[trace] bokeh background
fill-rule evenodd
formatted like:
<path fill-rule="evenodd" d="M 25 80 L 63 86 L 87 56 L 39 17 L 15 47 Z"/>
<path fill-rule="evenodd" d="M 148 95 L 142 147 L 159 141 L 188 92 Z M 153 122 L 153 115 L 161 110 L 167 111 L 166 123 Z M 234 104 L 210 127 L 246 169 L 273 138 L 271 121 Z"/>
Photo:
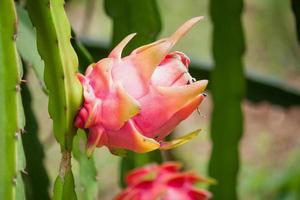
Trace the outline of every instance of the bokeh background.
<path fill-rule="evenodd" d="M 244 98 L 241 103 L 244 117 L 243 135 L 238 146 L 240 155 L 240 167 L 237 188 L 239 199 L 245 200 L 272 199 L 300 199 L 300 97 L 300 46 L 297 40 L 296 27 L 290 1 L 266 0 L 245 0 L 241 21 L 243 26 L 246 49 L 243 59 L 246 79 L 257 80 L 261 84 L 256 91 L 251 91 L 254 96 L 259 92 L 260 86 L 271 86 L 265 94 L 259 94 L 263 97 L 258 101 L 253 101 L 253 98 Z M 212 52 L 213 28 L 209 10 L 210 0 L 158 0 L 157 4 L 161 23 L 161 31 L 157 37 L 160 38 L 171 34 L 186 20 L 195 16 L 204 15 L 205 19 L 193 28 L 174 48 L 187 54 L 195 65 L 199 65 L 198 77 L 207 76 L 206 72 L 211 72 L 214 61 Z M 69 19 L 78 39 L 85 45 L 99 50 L 110 48 L 112 43 L 113 21 L 105 12 L 103 0 L 68 0 L 65 6 Z M 212 146 L 210 135 L 213 105 L 211 91 L 207 90 L 208 97 L 195 113 L 176 128 L 175 135 L 180 135 L 201 127 L 202 131 L 200 135 L 189 143 L 173 150 L 172 154 L 185 165 L 186 169 L 191 169 L 202 175 L 209 176 L 208 169 Z M 29 70 L 28 74 L 29 78 L 28 84 L 33 97 L 34 112 L 37 116 L 39 137 L 44 147 L 45 155 L 45 167 L 53 184 L 59 164 L 59 146 L 54 139 L 47 110 L 47 98 L 40 88 L 40 84 L 33 74 L 33 70 Z M 106 148 L 96 149 L 94 158 L 97 172 L 98 199 L 109 200 L 121 189 L 118 187 L 120 158 L 109 153 Z M 79 172 L 77 163 L 74 159 L 75 178 Z M 276 98 L 268 97 L 274 89 Z M 280 94 L 292 95 L 293 99 L 286 98 Z M 223 80 L 225 85 L 228 80 L 225 76 Z M 282 93 L 276 93 L 278 87 Z M 223 166 L 218 166 L 221 170 Z"/>

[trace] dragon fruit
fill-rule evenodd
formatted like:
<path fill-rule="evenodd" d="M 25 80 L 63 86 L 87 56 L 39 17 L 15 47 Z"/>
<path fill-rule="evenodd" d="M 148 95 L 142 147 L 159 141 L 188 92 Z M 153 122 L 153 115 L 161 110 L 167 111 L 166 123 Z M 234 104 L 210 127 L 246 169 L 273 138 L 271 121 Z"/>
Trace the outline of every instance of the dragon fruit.
<path fill-rule="evenodd" d="M 204 178 L 199 176 L 192 172 L 181 172 L 179 171 L 181 167 L 180 164 L 173 162 L 167 162 L 159 166 L 155 164 L 136 169 L 129 173 L 125 180 L 128 187 L 116 196 L 115 200 L 180 200 L 207 200 L 212 196 L 209 192 L 202 189 L 195 188 L 193 185 L 198 182 L 210 182 L 210 180 Z"/>
<path fill-rule="evenodd" d="M 78 74 L 78 77 L 83 87 L 84 94 L 84 102 L 76 117 L 75 122 L 76 127 L 88 130 L 88 154 L 90 155 L 96 147 L 106 146 L 113 152 L 126 149 L 140 153 L 144 153 L 157 149 L 168 149 L 186 142 L 198 131 L 176 140 L 167 142 L 163 140 L 166 136 L 170 134 L 179 123 L 190 115 L 199 105 L 205 96 L 204 91 L 207 84 L 207 80 L 195 81 L 188 72 L 189 58 L 184 54 L 180 52 L 170 52 L 171 49 L 180 38 L 195 24 L 203 17 L 197 17 L 191 19 L 182 25 L 172 36 L 138 48 L 134 50 L 131 54 L 125 57 L 121 57 L 122 51 L 129 41 L 133 38 L 135 34 L 128 35 L 113 49 L 109 56 L 89 66 L 86 71 L 85 75 Z"/>

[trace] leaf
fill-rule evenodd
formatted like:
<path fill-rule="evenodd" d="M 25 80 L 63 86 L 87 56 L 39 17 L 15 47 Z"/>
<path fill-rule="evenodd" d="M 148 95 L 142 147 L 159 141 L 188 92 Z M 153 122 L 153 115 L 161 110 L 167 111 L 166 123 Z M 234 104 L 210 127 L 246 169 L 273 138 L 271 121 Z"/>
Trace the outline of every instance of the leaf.
<path fill-rule="evenodd" d="M 112 18 L 113 22 L 113 26 L 112 47 L 116 46 L 124 37 L 132 33 L 137 33 L 137 35 L 126 47 L 124 51 L 124 55 L 126 55 L 134 49 L 140 46 L 154 41 L 159 33 L 161 29 L 161 22 L 159 13 L 157 5 L 155 0 L 145 0 L 141 1 L 137 0 L 125 0 L 121 1 L 117 0 L 105 0 L 105 9 L 107 14 Z M 138 154 L 131 152 L 128 153 L 126 157 L 122 158 L 120 169 L 121 170 L 120 183 L 121 186 L 125 186 L 124 178 L 128 171 L 139 166 L 143 165 L 147 163 L 156 162 L 160 163 L 162 159 L 159 151 L 155 151 L 145 154 Z"/>
<path fill-rule="evenodd" d="M 244 38 L 241 21 L 241 15 L 243 4 L 243 0 L 232 0 L 226 1 L 212 0 L 210 4 L 210 11 L 213 24 L 213 56 L 215 64 L 215 68 L 213 69 L 210 81 L 214 107 L 212 116 L 211 129 L 211 135 L 213 146 L 209 166 L 209 175 L 217 180 L 218 184 L 211 187 L 214 199 L 229 199 L 233 200 L 237 199 L 237 177 L 239 166 L 239 142 L 243 132 L 243 117 L 241 107 L 241 102 L 245 94 L 245 77 L 243 71 L 243 64 L 242 59 L 245 49 Z"/>
<path fill-rule="evenodd" d="M 88 158 L 86 154 L 87 142 L 87 137 L 84 131 L 82 130 L 78 130 L 73 142 L 73 152 L 74 158 L 78 161 L 79 165 L 79 183 L 77 192 L 78 196 L 78 199 L 87 200 L 92 200 L 97 199 L 97 183 L 96 179 L 97 173 L 93 157 Z"/>
<path fill-rule="evenodd" d="M 25 199 L 23 182 L 21 176 L 21 171 L 23 171 L 25 166 L 24 154 L 22 146 L 22 142 L 20 136 L 23 131 L 25 121 L 23 113 L 23 110 L 20 93 L 20 86 L 22 74 L 22 70 L 16 48 L 17 24 L 17 20 L 14 5 L 14 1 L 10 0 L 0 0 L 0 7 L 6 9 L 1 9 L 0 16 L 0 108 L 1 112 L 0 119 L 0 177 L 0 199 Z"/>
<path fill-rule="evenodd" d="M 73 121 L 82 100 L 82 88 L 76 76 L 78 61 L 77 57 L 70 43 L 71 33 L 71 29 L 64 8 L 64 0 L 42 0 L 38 1 L 32 0 L 28 0 L 27 5 L 30 17 L 36 29 L 37 37 L 38 50 L 45 64 L 45 83 L 49 93 L 49 113 L 53 121 L 54 130 L 54 134 L 63 149 L 71 150 L 72 144 L 72 139 L 76 131 L 73 125 Z"/>

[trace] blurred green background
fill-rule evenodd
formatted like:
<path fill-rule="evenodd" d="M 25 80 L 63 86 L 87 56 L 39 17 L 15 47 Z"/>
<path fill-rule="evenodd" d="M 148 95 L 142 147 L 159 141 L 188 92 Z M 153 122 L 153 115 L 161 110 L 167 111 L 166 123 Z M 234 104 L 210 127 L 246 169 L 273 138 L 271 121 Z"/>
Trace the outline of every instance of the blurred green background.
<path fill-rule="evenodd" d="M 283 107 L 268 101 L 255 103 L 246 99 L 241 102 L 244 115 L 244 133 L 239 147 L 240 153 L 240 167 L 237 191 L 241 200 L 276 199 L 299 199 L 300 185 L 300 112 L 299 101 L 298 106 Z M 298 91 L 300 90 L 300 47 L 297 41 L 295 24 L 290 1 L 266 0 L 245 0 L 242 21 L 245 36 L 246 50 L 244 57 L 244 64 L 246 71 L 255 75 L 264 77 L 278 84 L 291 87 Z M 159 38 L 172 34 L 185 20 L 202 14 L 206 18 L 196 26 L 176 45 L 174 49 L 184 52 L 190 57 L 192 61 L 204 63 L 209 66 L 213 63 L 212 48 L 212 23 L 209 12 L 209 0 L 159 0 L 157 2 L 162 23 L 162 30 L 158 37 Z M 112 28 L 112 20 L 106 15 L 102 0 L 68 0 L 65 6 L 71 24 L 80 41 L 84 44 L 104 47 L 108 47 L 111 42 Z M 208 92 L 208 97 L 200 107 L 200 114 L 196 112 L 186 120 L 176 129 L 175 134 L 180 135 L 200 127 L 204 130 L 199 136 L 188 144 L 173 150 L 176 157 L 184 163 L 187 169 L 191 169 L 208 176 L 208 166 L 211 149 L 210 130 L 211 116 L 213 105 L 210 92 Z M 59 146 L 52 135 L 51 124 L 47 110 L 47 99 L 40 87 L 39 83 L 33 74 L 33 70 L 29 70 L 29 87 L 33 97 L 34 110 L 39 124 L 39 138 L 44 146 L 45 154 L 45 167 L 53 184 L 59 164 Z M 106 148 L 96 149 L 95 160 L 97 171 L 98 189 L 98 199 L 109 200 L 119 191 L 118 183 L 120 158 L 109 153 Z M 75 159 L 73 163 L 76 178 L 79 170 Z M 226 84 L 226 76 L 223 83 Z"/>

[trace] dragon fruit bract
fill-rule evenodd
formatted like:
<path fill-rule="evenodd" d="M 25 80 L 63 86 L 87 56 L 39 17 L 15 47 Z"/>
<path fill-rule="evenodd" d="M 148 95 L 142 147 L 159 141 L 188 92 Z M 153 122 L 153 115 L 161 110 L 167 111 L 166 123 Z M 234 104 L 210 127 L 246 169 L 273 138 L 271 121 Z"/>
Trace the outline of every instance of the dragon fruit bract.
<path fill-rule="evenodd" d="M 128 187 L 117 196 L 114 200 L 206 200 L 210 198 L 211 194 L 207 191 L 200 189 L 195 188 L 193 185 L 198 182 L 204 182 L 208 181 L 204 178 L 199 176 L 192 172 L 179 172 L 180 164 L 173 162 L 168 162 L 161 165 L 150 165 L 140 168 L 134 170 L 127 175 L 126 179 L 126 183 Z"/>
<path fill-rule="evenodd" d="M 184 54 L 180 52 L 175 52 L 169 53 L 174 44 L 198 21 L 203 17 L 196 17 L 188 21 L 179 28 L 172 36 L 138 48 L 133 51 L 129 56 L 121 58 L 122 50 L 133 37 L 136 34 L 132 34 L 123 39 L 112 51 L 109 56 L 88 67 L 86 71 L 85 76 L 78 73 L 78 77 L 84 89 L 84 103 L 75 120 L 75 126 L 79 128 L 88 129 L 89 133 L 88 140 L 88 152 L 91 153 L 95 147 L 107 146 L 112 151 L 119 149 L 126 149 L 141 153 L 150 151 L 161 148 L 167 145 L 176 146 L 174 143 L 165 143 L 163 139 L 172 132 L 176 125 L 189 116 L 199 105 L 205 96 L 203 92 L 207 84 L 206 80 L 194 82 L 188 72 L 189 58 Z M 180 144 L 189 139 L 183 138 L 175 143 Z"/>

